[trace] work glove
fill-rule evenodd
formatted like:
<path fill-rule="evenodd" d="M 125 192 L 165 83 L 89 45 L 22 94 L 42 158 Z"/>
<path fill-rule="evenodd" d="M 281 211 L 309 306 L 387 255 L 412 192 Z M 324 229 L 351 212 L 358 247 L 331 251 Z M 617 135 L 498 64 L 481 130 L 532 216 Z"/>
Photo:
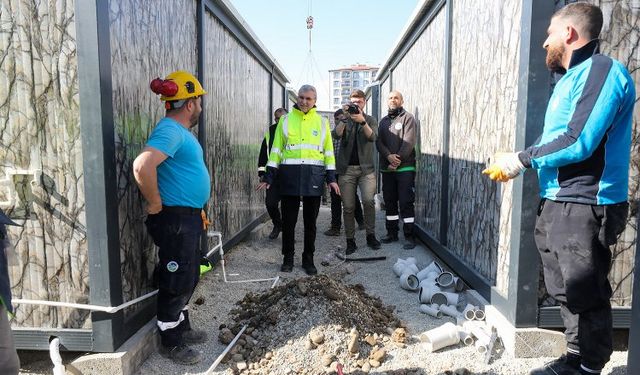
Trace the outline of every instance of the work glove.
<path fill-rule="evenodd" d="M 525 168 L 518 156 L 518 153 L 510 153 L 500 152 L 495 154 L 488 168 L 484 169 L 481 173 L 488 175 L 490 179 L 501 182 L 505 182 L 518 176 Z"/>

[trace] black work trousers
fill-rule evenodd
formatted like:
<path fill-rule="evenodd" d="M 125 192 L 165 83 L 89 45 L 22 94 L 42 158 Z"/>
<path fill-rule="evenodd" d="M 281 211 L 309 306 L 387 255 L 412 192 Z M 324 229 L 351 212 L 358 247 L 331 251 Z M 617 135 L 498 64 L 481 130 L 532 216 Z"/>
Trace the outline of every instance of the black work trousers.
<path fill-rule="evenodd" d="M 283 226 L 282 233 L 282 253 L 285 259 L 292 261 L 295 251 L 294 243 L 295 233 L 295 228 L 297 221 L 301 198 L 303 203 L 304 239 L 303 261 L 306 258 L 312 261 L 315 250 L 316 226 L 316 222 L 321 201 L 321 196 L 281 196 Z"/>
<path fill-rule="evenodd" d="M 185 330 L 191 329 L 188 315 L 186 311 L 187 305 L 199 280 L 200 252 L 200 240 L 203 230 L 201 215 L 194 210 L 192 214 L 180 214 L 163 211 L 157 214 L 148 216 L 146 223 L 147 229 L 159 251 L 159 263 L 157 267 L 158 286 L 159 290 L 157 298 L 157 322 L 160 332 L 162 346 L 172 347 L 183 343 L 182 334 Z"/>
<path fill-rule="evenodd" d="M 331 200 L 331 227 L 333 228 L 340 229 L 342 224 L 342 200 L 340 196 L 336 194 L 333 190 L 329 188 L 330 192 Z M 363 212 L 361 203 L 358 195 L 356 192 L 355 201 L 355 205 L 354 216 L 357 223 L 360 224 L 364 223 Z M 336 179 L 338 179 L 339 175 L 336 175 Z"/>
<path fill-rule="evenodd" d="M 279 206 L 280 201 L 279 184 L 276 179 L 273 184 L 266 190 L 265 199 L 265 206 L 274 226 L 275 227 L 282 228 L 282 223 L 281 214 Z"/>
<path fill-rule="evenodd" d="M 601 370 L 608 361 L 612 352 L 612 314 L 610 302 L 612 290 L 607 277 L 610 269 L 612 256 L 609 246 L 613 245 L 626 225 L 628 206 L 627 202 L 613 205 L 593 205 L 543 200 L 539 207 L 534 236 L 541 258 L 543 267 L 545 284 L 548 292 L 561 305 L 561 315 L 564 322 L 568 351 L 581 354 L 582 365 L 593 370 Z"/>
<path fill-rule="evenodd" d="M 404 171 L 402 172 L 382 172 L 382 187 L 385 206 L 386 216 L 385 226 L 389 234 L 397 234 L 399 230 L 399 221 L 401 217 L 403 221 L 403 230 L 405 238 L 413 237 L 414 213 L 415 191 L 414 187 L 415 171 Z"/>

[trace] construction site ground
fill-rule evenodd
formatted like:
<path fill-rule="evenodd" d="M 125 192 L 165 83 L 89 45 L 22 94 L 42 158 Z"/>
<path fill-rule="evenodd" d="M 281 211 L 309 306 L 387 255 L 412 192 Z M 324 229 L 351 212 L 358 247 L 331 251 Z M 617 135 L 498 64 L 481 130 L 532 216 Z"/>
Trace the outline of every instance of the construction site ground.
<path fill-rule="evenodd" d="M 280 278 L 272 290 L 273 282 L 224 283 L 220 264 L 203 277 L 190 303 L 192 326 L 208 331 L 209 339 L 206 343 L 195 346 L 202 353 L 203 361 L 193 366 L 177 365 L 154 352 L 139 369 L 139 374 L 204 374 L 227 346 L 219 338 L 222 329 L 227 342 L 244 322 L 249 322 L 253 314 L 255 328 L 241 340 L 242 351 L 234 350 L 211 374 L 245 373 L 250 374 L 316 374 L 335 373 L 336 363 L 342 363 L 344 374 L 479 374 L 522 375 L 554 358 L 536 358 L 518 359 L 511 357 L 498 344 L 488 365 L 474 346 L 456 345 L 431 353 L 418 337 L 423 332 L 455 320 L 449 317 L 438 319 L 419 312 L 418 294 L 402 289 L 392 267 L 398 258 L 416 257 L 419 267 L 424 267 L 436 258 L 424 244 L 419 243 L 415 249 L 404 250 L 401 242 L 385 244 L 377 251 L 367 249 L 364 230 L 356 231 L 357 251 L 354 256 L 387 256 L 386 260 L 371 262 L 342 262 L 333 254 L 337 251 L 345 252 L 344 229 L 340 237 L 329 237 L 322 234 L 330 225 L 330 208 L 323 204 L 318 218 L 315 262 L 320 275 L 310 280 L 301 267 L 303 228 L 301 211 L 296 229 L 296 249 L 295 266 L 292 273 L 279 273 L 281 261 L 281 236 L 274 240 L 267 239 L 272 223 L 262 224 L 244 241 L 226 252 L 226 269 L 229 280 Z M 21 353 L 22 374 L 38 374 L 51 373 L 51 363 L 44 352 L 39 355 Z M 626 371 L 627 351 L 615 351 L 602 374 L 624 375 Z M 384 235 L 384 212 L 377 211 L 376 234 L 379 238 Z M 397 338 L 399 325 L 407 337 Z M 65 354 L 64 361 L 72 360 L 73 354 Z M 311 344 L 310 336 L 321 344 Z M 354 341 L 360 342 L 354 350 Z M 235 305 L 242 300 L 242 306 Z"/>

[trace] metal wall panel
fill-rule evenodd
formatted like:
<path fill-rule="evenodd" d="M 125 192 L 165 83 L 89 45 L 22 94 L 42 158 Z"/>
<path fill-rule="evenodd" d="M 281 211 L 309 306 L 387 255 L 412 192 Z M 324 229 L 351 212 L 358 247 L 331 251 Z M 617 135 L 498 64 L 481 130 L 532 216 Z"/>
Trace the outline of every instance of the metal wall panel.
<path fill-rule="evenodd" d="M 423 227 L 425 231 L 435 238 L 439 238 L 441 201 L 440 197 L 442 169 L 442 152 L 444 117 L 444 82 L 445 76 L 444 67 L 445 35 L 445 10 L 441 9 L 423 33 L 393 71 L 393 89 L 402 92 L 404 100 L 404 108 L 415 116 L 419 124 L 419 135 L 416 146 L 418 171 L 416 177 L 416 204 L 416 223 Z M 382 115 L 386 115 L 386 94 L 381 100 L 383 108 Z"/>
<path fill-rule="evenodd" d="M 450 206 L 447 247 L 462 260 L 502 290 L 506 288 L 509 262 L 508 255 L 510 236 L 511 184 L 497 184 L 482 176 L 481 172 L 487 162 L 486 157 L 499 150 L 514 150 L 518 79 L 521 5 L 520 1 L 498 2 L 490 0 L 460 0 L 453 3 L 452 30 L 450 156 L 449 202 Z"/>
<path fill-rule="evenodd" d="M 110 0 L 110 28 L 114 123 L 116 138 L 116 165 L 118 180 L 119 226 L 123 295 L 125 302 L 152 290 L 152 276 L 156 261 L 156 251 L 143 223 L 145 215 L 145 204 L 133 177 L 132 162 L 142 149 L 155 125 L 165 114 L 163 103 L 149 88 L 150 81 L 156 77 L 163 77 L 175 70 L 185 70 L 197 75 L 196 0 L 163 0 L 159 3 L 140 0 Z M 204 97 L 205 102 L 210 102 L 211 95 Z"/>
<path fill-rule="evenodd" d="M 271 117 L 273 120 L 273 113 L 276 109 L 281 108 L 285 108 L 285 104 L 283 100 L 284 100 L 285 88 L 280 84 L 276 81 L 274 80 L 273 84 L 272 93 L 273 103 L 271 113 Z"/>
<path fill-rule="evenodd" d="M 33 2 L 9 0 L 0 4 L 0 114 L 0 206 L 23 227 L 8 227 L 10 239 L 16 250 L 15 262 L 9 269 L 14 298 L 75 302 L 83 303 L 88 301 L 89 283 L 82 159 L 79 118 L 78 74 L 75 36 L 74 1 Z M 72 328 L 91 327 L 88 313 L 75 310 L 25 305 L 17 305 L 13 326 L 34 326 L 54 328 Z"/>
<path fill-rule="evenodd" d="M 257 181 L 257 159 L 264 133 L 269 123 L 269 86 L 270 74 L 222 25 L 217 19 L 207 12 L 205 19 L 205 38 L 207 45 L 205 52 L 205 80 L 204 84 L 208 91 L 206 111 L 206 143 L 207 163 L 212 175 L 212 198 L 209 203 L 209 216 L 212 220 L 214 229 L 222 232 L 225 237 L 238 232 L 264 211 L 264 192 L 255 192 Z"/>

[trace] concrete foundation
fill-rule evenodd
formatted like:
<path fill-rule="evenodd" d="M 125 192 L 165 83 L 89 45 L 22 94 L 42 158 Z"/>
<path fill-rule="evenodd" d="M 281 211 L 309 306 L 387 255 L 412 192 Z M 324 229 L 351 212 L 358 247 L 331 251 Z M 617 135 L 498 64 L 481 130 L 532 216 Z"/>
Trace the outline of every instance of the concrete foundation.
<path fill-rule="evenodd" d="M 159 343 L 159 337 L 156 327 L 156 320 L 154 319 L 145 325 L 135 334 L 130 338 L 114 353 L 102 353 L 90 354 L 79 357 L 65 365 L 67 372 L 76 375 L 102 374 L 117 375 L 129 375 L 134 374 L 149 356 L 152 353 L 157 350 Z"/>
<path fill-rule="evenodd" d="M 490 305 L 485 305 L 486 320 L 489 325 L 496 327 L 498 334 L 504 345 L 506 352 L 516 358 L 558 357 L 566 352 L 566 341 L 563 333 L 555 331 L 537 328 L 516 328 L 494 307 Z"/>

